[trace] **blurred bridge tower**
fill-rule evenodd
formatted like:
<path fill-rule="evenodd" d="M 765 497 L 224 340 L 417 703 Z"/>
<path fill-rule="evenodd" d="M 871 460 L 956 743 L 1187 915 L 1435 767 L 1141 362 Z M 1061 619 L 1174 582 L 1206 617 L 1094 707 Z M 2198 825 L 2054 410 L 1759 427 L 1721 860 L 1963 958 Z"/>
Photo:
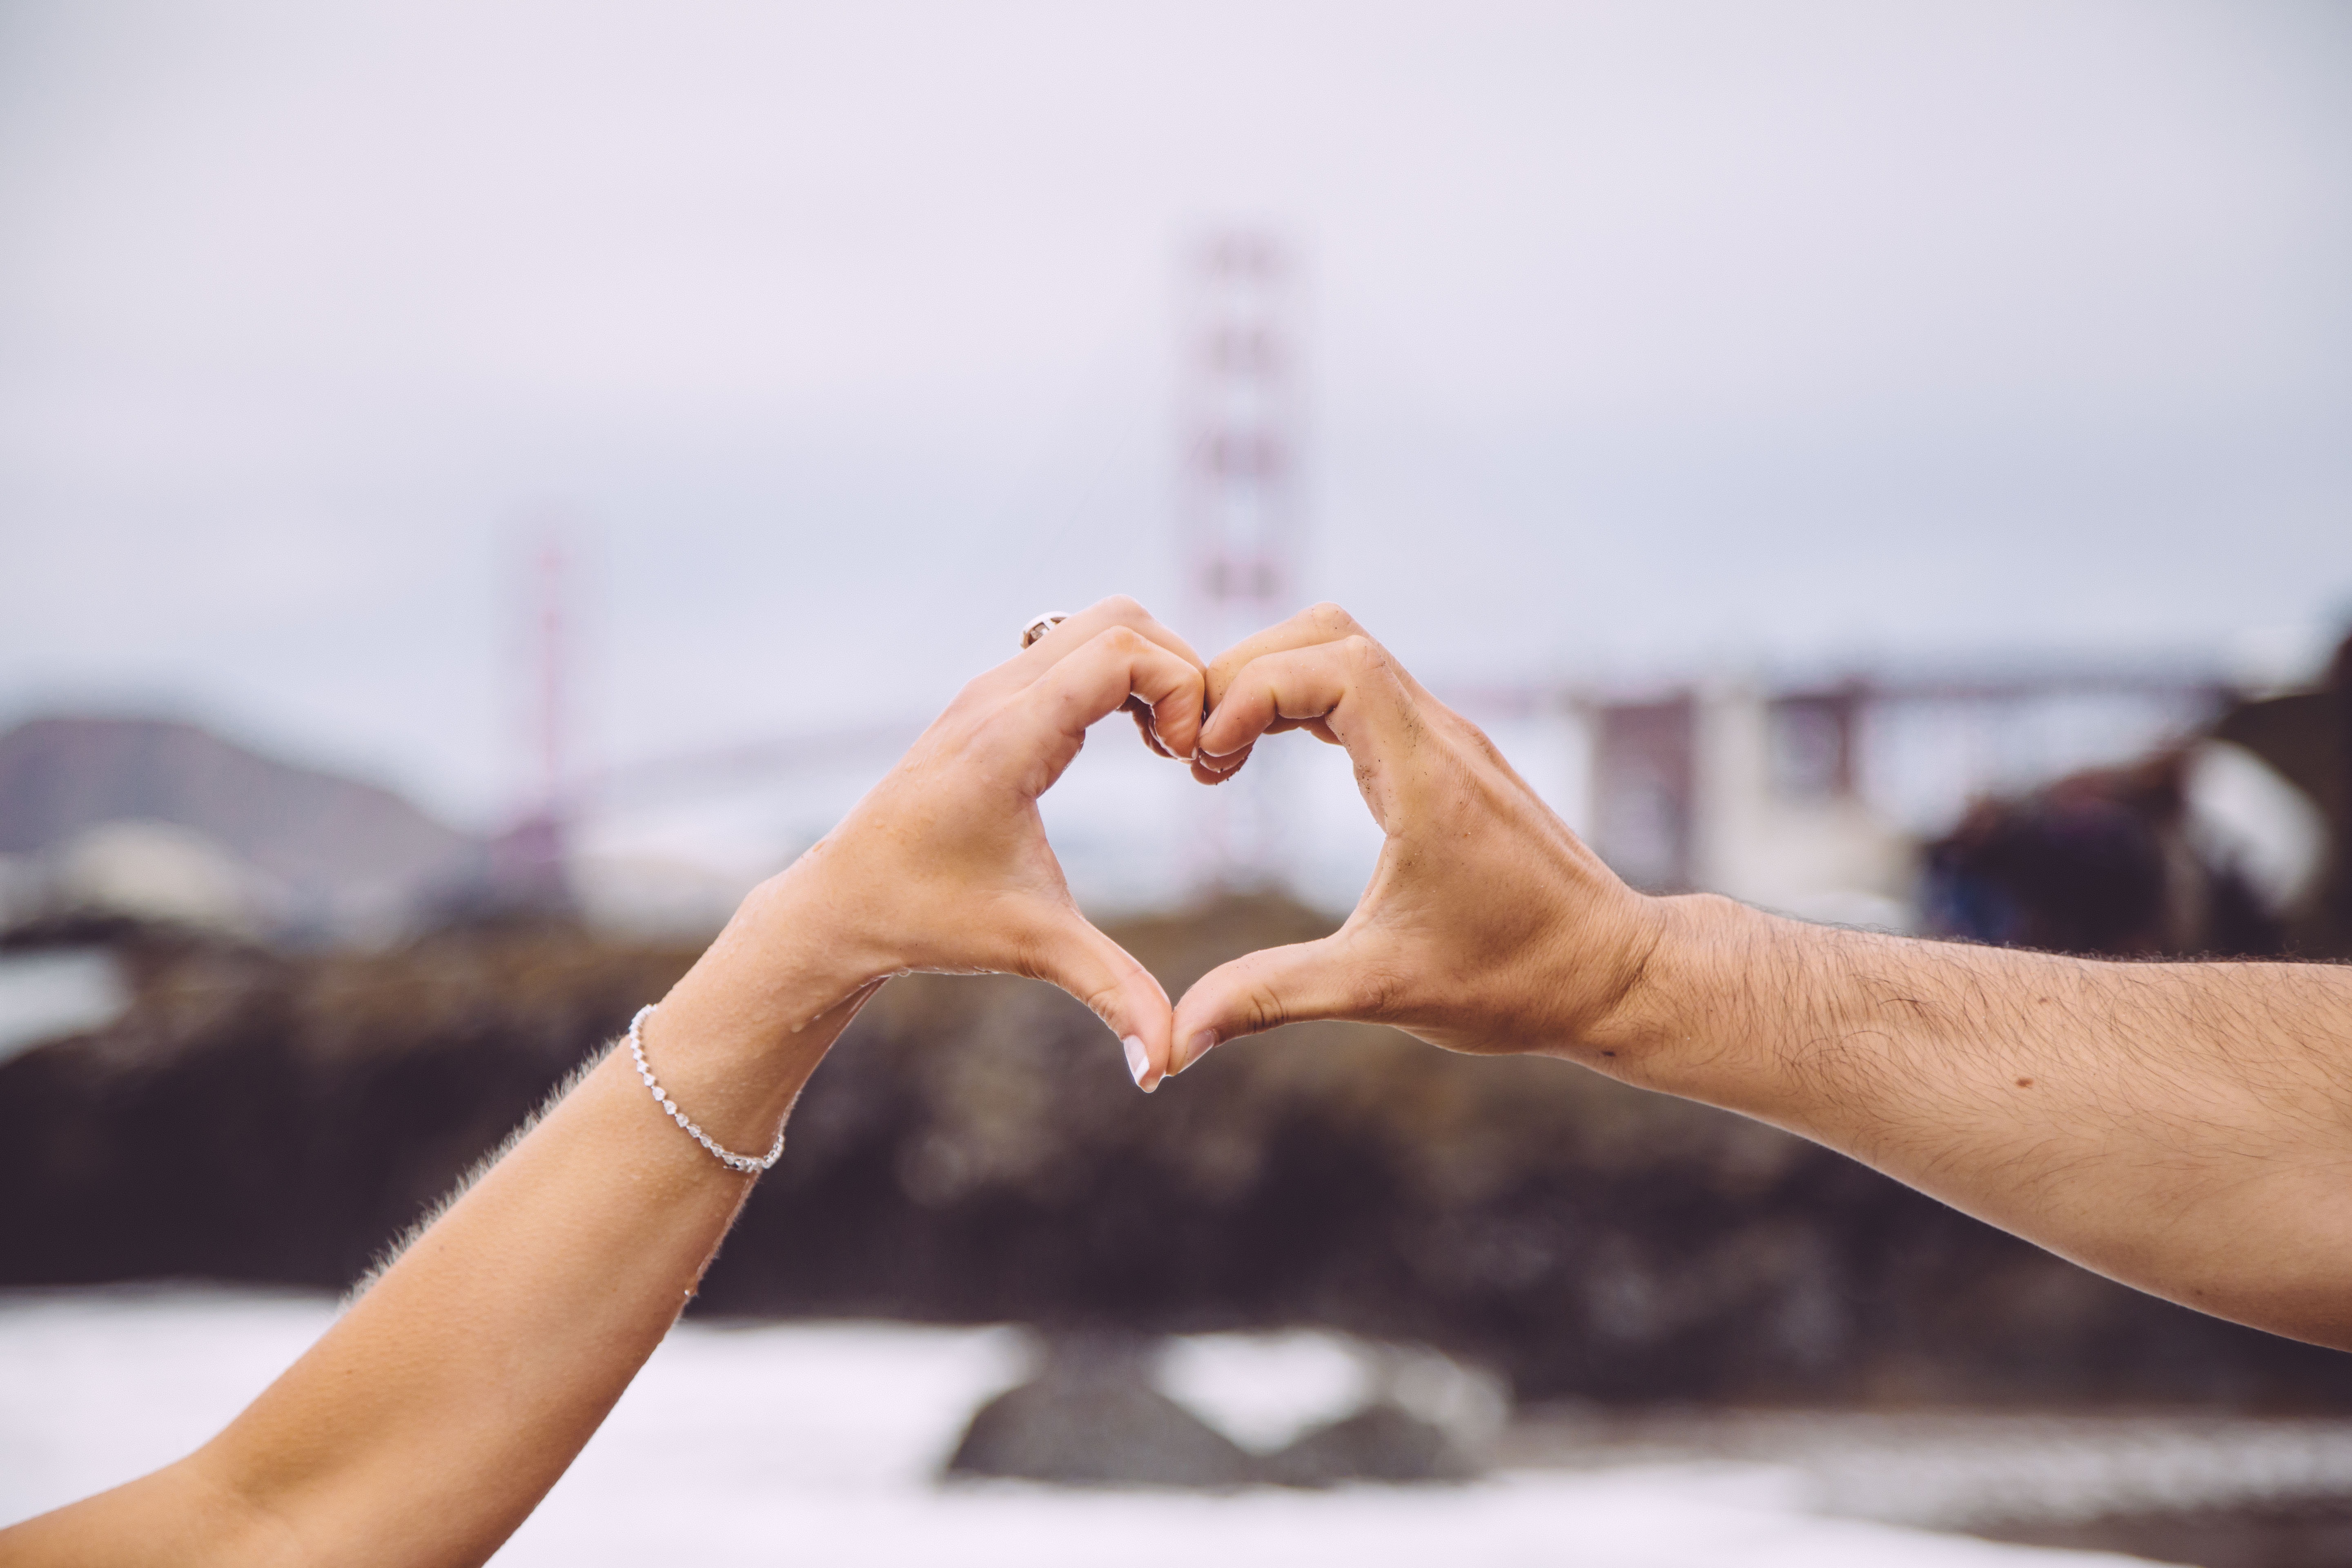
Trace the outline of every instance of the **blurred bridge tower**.
<path fill-rule="evenodd" d="M 1277 237 L 1262 229 L 1234 227 L 1210 232 L 1187 255 L 1181 305 L 1179 524 L 1189 592 L 1187 632 L 1208 656 L 1299 608 L 1304 515 L 1301 491 L 1299 355 L 1292 318 L 1297 281 L 1290 256 Z M 1192 878 L 1206 890 L 1284 882 L 1286 802 L 1280 747 L 1268 747 L 1255 758 L 1240 778 L 1218 788 L 1209 799 Z"/>
<path fill-rule="evenodd" d="M 568 763 L 571 629 L 565 611 L 570 563 L 562 531 L 551 524 L 536 542 L 524 587 L 524 615 L 520 617 L 529 671 L 528 697 L 520 706 L 525 742 L 519 750 L 529 758 L 533 777 L 529 796 L 510 826 L 492 842 L 492 872 L 495 899 L 502 905 L 539 909 L 564 908 L 572 900 L 567 868 L 572 802 Z"/>

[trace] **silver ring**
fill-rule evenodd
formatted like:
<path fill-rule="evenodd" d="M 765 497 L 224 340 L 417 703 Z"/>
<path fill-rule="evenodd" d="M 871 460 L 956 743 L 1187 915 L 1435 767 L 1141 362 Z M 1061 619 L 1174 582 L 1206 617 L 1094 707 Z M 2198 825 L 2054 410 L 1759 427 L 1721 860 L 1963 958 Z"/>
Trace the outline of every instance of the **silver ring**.
<path fill-rule="evenodd" d="M 1024 625 L 1020 637 L 1020 647 L 1024 650 L 1068 617 L 1066 613 L 1047 612 L 1035 616 Z"/>

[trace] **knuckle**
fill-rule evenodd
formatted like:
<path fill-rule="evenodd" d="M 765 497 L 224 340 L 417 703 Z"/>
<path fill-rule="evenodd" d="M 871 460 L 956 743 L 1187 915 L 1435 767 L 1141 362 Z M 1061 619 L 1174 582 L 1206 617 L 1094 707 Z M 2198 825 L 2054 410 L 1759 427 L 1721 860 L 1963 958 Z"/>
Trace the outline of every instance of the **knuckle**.
<path fill-rule="evenodd" d="M 1140 603 L 1131 596 L 1121 594 L 1109 595 L 1098 602 L 1095 608 L 1121 623 L 1130 623 L 1148 618 L 1148 613 Z"/>
<path fill-rule="evenodd" d="M 969 715 L 976 710 L 993 706 L 1000 701 L 1006 686 L 1005 679 L 996 671 L 992 670 L 974 677 L 961 686 L 945 711 L 945 715 Z"/>
<path fill-rule="evenodd" d="M 1337 603 L 1323 601 L 1311 606 L 1302 614 L 1309 625 L 1329 637 L 1338 637 L 1359 630 L 1351 615 Z"/>
<path fill-rule="evenodd" d="M 1118 625 L 1108 628 L 1097 636 L 1095 641 L 1116 654 L 1130 657 L 1141 653 L 1151 645 L 1142 634 L 1129 626 Z"/>

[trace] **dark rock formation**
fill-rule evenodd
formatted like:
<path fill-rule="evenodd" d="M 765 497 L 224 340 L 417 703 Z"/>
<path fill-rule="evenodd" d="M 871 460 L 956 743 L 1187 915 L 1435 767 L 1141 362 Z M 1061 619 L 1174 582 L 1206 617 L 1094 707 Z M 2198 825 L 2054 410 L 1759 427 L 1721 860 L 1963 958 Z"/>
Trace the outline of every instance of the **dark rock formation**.
<path fill-rule="evenodd" d="M 1221 1489 L 1243 1486 L 1256 1478 L 1255 1461 L 1246 1450 L 1151 1384 L 1151 1342 L 1138 1337 L 1111 1334 L 1059 1335 L 1049 1341 L 1045 1364 L 1034 1379 L 993 1397 L 976 1412 L 945 1469 L 950 1477 L 1013 1479 L 1076 1486 L 1150 1486 Z"/>
<path fill-rule="evenodd" d="M 1030 1380 L 989 1400 L 975 1413 L 943 1472 L 948 1479 L 1018 1479 L 1066 1486 L 1163 1487 L 1225 1490 L 1254 1484 L 1318 1489 L 1353 1483 L 1406 1484 L 1467 1481 L 1479 1470 L 1445 1429 L 1380 1397 L 1348 1416 L 1317 1426 L 1274 1454 L 1255 1455 L 1155 1386 L 1156 1341 L 1131 1333 L 1082 1331 L 1052 1335 L 1044 1341 L 1039 1371 Z"/>
<path fill-rule="evenodd" d="M 341 1289 L 527 1114 L 568 1069 L 685 970 L 689 952 L 605 949 L 562 928 L 438 938 L 393 953 L 299 956 L 117 928 L 139 994 L 131 1014 L 103 1035 L 32 1050 L 0 1065 L 0 1179 L 17 1200 L 0 1208 L 0 1283 L 77 1283 L 172 1276 Z"/>
<path fill-rule="evenodd" d="M 1734 1116 L 1631 1089 L 1554 1061 L 1454 1058 L 1381 1028 L 1310 1025 L 1227 1047 L 1149 1099 L 1134 1091 L 1116 1043 L 1080 1005 L 1021 980 L 919 977 L 891 983 L 811 1082 L 782 1165 L 761 1184 L 706 1282 L 697 1310 L 1171 1332 L 1311 1324 L 1435 1349 L 1502 1372 L 1523 1397 L 2051 1404 L 2095 1398 L 2313 1409 L 2352 1406 L 2352 1359 L 2198 1316 L 2089 1275 L 1819 1148 Z M 614 946 L 554 928 L 480 930 L 373 955 L 299 955 L 184 944 L 139 951 L 134 1010 L 104 1034 L 32 1050 L 0 1066 L 0 1284 L 52 1284 L 178 1275 L 341 1288 L 575 1064 L 685 969 L 689 950 Z M 1175 991 L 1223 955 L 1324 930 L 1312 914 L 1264 901 L 1123 927 L 1118 934 Z"/>
<path fill-rule="evenodd" d="M 1309 1431 L 1260 1463 L 1258 1473 L 1268 1483 L 1317 1489 L 1359 1482 L 1392 1484 L 1459 1483 L 1475 1479 L 1480 1469 L 1444 1428 L 1391 1403 L 1376 1402 L 1349 1415 Z"/>

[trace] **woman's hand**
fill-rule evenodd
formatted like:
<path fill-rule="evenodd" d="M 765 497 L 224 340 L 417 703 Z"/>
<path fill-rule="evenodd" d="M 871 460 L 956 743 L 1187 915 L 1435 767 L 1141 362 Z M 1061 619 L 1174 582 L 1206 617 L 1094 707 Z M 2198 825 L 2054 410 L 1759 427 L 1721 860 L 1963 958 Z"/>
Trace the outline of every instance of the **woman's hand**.
<path fill-rule="evenodd" d="M 1145 738 L 1166 754 L 1192 755 L 1204 706 L 1202 664 L 1192 648 L 1130 599 L 1114 596 L 1068 618 L 1017 656 L 970 682 L 898 763 L 837 826 L 787 871 L 759 890 L 647 1028 L 688 1033 L 687 1021 L 795 1033 L 814 1016 L 891 974 L 914 971 L 1013 973 L 1052 982 L 1084 1002 L 1120 1037 L 1139 1085 L 1155 1089 L 1170 1062 L 1172 1016 L 1166 994 L 1145 968 L 1080 914 L 1045 837 L 1036 803 L 1078 753 L 1089 725 L 1135 700 L 1149 710 Z M 789 975 L 757 963 L 758 947 L 804 954 Z M 741 987 L 768 980 L 757 994 Z"/>
<path fill-rule="evenodd" d="M 687 1138 L 648 1095 L 627 1052 L 607 1054 L 399 1257 L 333 1329 L 219 1436 L 180 1463 L 5 1531 L 0 1560 L 28 1564 L 322 1562 L 428 1568 L 485 1562 L 529 1513 L 596 1428 L 688 1300 L 752 1184 Z M 1189 757 L 1197 745 L 1204 689 L 1198 657 L 1129 600 L 1110 599 L 1069 620 L 1013 659 L 976 679 L 833 834 L 756 893 L 645 1026 L 645 1045 L 666 1092 L 725 1147 L 766 1149 L 809 1073 L 883 976 L 908 970 L 1007 971 L 1051 980 L 1081 997 L 1127 1040 L 1138 1081 L 1154 1087 L 1169 1061 L 1171 1006 L 1150 973 L 1079 915 L 1045 838 L 1035 802 L 1075 758 L 1089 724 L 1140 697 L 1160 747 Z"/>
<path fill-rule="evenodd" d="M 1341 609 L 1327 604 L 1246 640 L 1220 657 L 1208 671 L 1209 713 L 1192 766 L 1209 783 L 1232 774 L 1261 735 L 1301 727 L 1350 752 L 1361 795 L 1386 837 L 1371 881 L 1342 929 L 1322 941 L 1257 952 L 1210 972 L 1188 991 L 1177 1009 L 1180 1071 L 1218 1043 L 1300 1019 L 1347 1018 L 1393 1024 L 1448 1048 L 1484 1052 L 1549 1049 L 1589 1058 L 1612 1054 L 1597 1034 L 1639 976 L 1658 921 L 1655 907 L 1616 878 L 1509 767 L 1480 731 L 1433 699 Z"/>

